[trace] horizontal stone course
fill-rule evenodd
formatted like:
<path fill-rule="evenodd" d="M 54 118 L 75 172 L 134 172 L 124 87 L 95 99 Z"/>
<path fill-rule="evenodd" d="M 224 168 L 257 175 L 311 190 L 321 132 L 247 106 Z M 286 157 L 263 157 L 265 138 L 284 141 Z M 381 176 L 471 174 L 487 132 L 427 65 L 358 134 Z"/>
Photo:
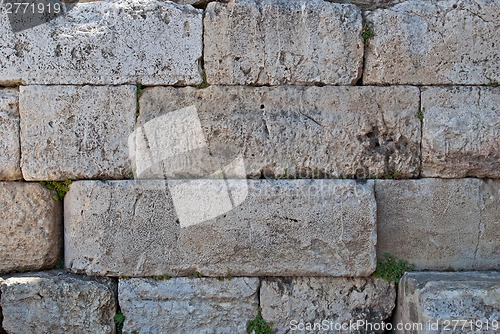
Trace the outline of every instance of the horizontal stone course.
<path fill-rule="evenodd" d="M 108 182 L 86 181 L 73 183 L 65 199 L 65 264 L 70 271 L 92 275 L 131 276 L 136 277 L 157 275 L 182 276 L 199 272 L 207 276 L 286 276 L 290 275 L 319 276 L 368 276 L 375 270 L 376 212 L 372 181 L 358 182 L 346 180 L 192 180 L 188 181 L 117 181 Z"/>
<path fill-rule="evenodd" d="M 0 273 L 6 273 L 16 271 L 39 270 L 52 268 L 61 255 L 62 241 L 62 203 L 54 200 L 55 193 L 48 190 L 40 184 L 20 182 L 0 182 Z"/>
<path fill-rule="evenodd" d="M 0 12 L 0 84 L 11 83 L 38 84 L 118 84 L 138 82 L 151 85 L 198 84 L 202 79 L 199 69 L 199 62 L 202 55 L 202 11 L 189 6 L 181 6 L 167 1 L 145 0 L 130 1 L 126 0 L 99 1 L 76 4 L 69 12 L 47 23 L 16 33 L 11 29 L 6 11 Z"/>
<path fill-rule="evenodd" d="M 256 317 L 258 310 L 258 294 L 259 278 L 234 278 L 228 279 L 206 278 L 174 278 L 166 280 L 140 278 L 119 279 L 119 301 L 122 312 L 125 317 L 123 331 L 131 333 L 186 333 L 238 333 L 245 334 L 247 322 Z"/>
<path fill-rule="evenodd" d="M 7 88 L 5 89 L 0 89 L 0 173 L 0 180 L 17 180 L 22 178 L 22 175 L 20 167 L 20 155 L 21 157 L 19 138 L 19 115 L 18 104 L 19 98 L 17 90 Z"/>
<path fill-rule="evenodd" d="M 435 85 L 451 84 L 458 85 L 482 85 L 500 82 L 500 58 L 497 42 L 500 38 L 500 31 L 497 26 L 500 5 L 499 1 L 483 0 L 466 1 L 444 0 L 434 0 L 430 1 L 410 0 L 385 9 L 379 9 L 366 13 L 366 20 L 371 24 L 374 35 L 367 43 L 363 80 L 363 84 L 402 84 Z"/>
<path fill-rule="evenodd" d="M 208 5 L 204 19 L 204 65 L 209 83 L 225 85 L 262 85 L 307 84 L 354 85 L 361 75 L 363 60 L 363 42 L 361 37 L 362 19 L 360 10 L 354 5 L 331 3 L 317 0 L 307 1 L 263 1 L 246 0 L 226 3 L 213 2 Z"/>

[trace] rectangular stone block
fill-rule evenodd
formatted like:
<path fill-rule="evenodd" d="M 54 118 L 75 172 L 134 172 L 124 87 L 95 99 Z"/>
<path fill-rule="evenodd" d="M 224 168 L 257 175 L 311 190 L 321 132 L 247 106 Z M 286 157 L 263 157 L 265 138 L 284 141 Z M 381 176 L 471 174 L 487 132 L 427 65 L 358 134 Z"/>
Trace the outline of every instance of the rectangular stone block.
<path fill-rule="evenodd" d="M 35 26 L 31 23 L 26 23 L 22 32 L 15 32 L 10 24 L 5 10 L 0 13 L 0 84 L 9 83 L 40 84 L 110 84 L 139 83 L 151 85 L 180 85 L 199 84 L 202 80 L 198 64 L 202 56 L 202 11 L 189 6 L 182 6 L 167 1 L 153 0 L 112 0 L 70 4 L 71 10 L 48 23 Z"/>
<path fill-rule="evenodd" d="M 19 129 L 20 125 L 18 105 L 19 97 L 18 91 L 14 89 L 0 89 L 0 173 L 0 180 L 13 180 L 22 179 L 22 175 L 20 167 L 20 150 Z"/>
<path fill-rule="evenodd" d="M 420 122 L 417 116 L 419 104 L 419 90 L 415 87 L 231 87 L 212 86 L 206 89 L 162 87 L 146 88 L 140 100 L 140 114 L 134 137 L 131 141 L 136 174 L 140 178 L 190 178 L 205 177 L 239 161 L 242 168 L 226 168 L 224 172 L 227 178 L 363 178 L 396 175 L 403 177 L 418 176 L 420 163 Z"/>
<path fill-rule="evenodd" d="M 500 269 L 500 197 L 500 181 L 469 179 L 455 180 L 433 179 L 409 180 L 377 180 L 375 184 L 377 202 L 378 230 L 377 257 L 383 260 L 383 254 L 387 252 L 415 264 L 417 269 L 432 270 L 473 270 Z"/>
<path fill-rule="evenodd" d="M 395 284 L 380 279 L 370 278 L 334 278 L 297 277 L 293 278 L 267 278 L 263 280 L 260 292 L 260 302 L 262 310 L 262 315 L 265 320 L 272 323 L 277 334 L 300 332 L 307 333 L 375 333 L 384 331 L 366 330 L 361 326 L 359 331 L 352 330 L 349 324 L 363 321 L 378 326 L 389 319 L 395 306 L 396 293 Z"/>
<path fill-rule="evenodd" d="M 130 333 L 211 333 L 223 334 L 230 333 L 235 333 L 247 334 L 246 328 L 247 322 L 256 317 L 258 310 L 258 294 L 259 278 L 236 278 L 220 280 L 213 278 L 175 278 L 161 281 L 149 278 L 133 278 L 131 279 L 120 279 L 118 292 L 120 306 L 125 318 L 123 331 Z"/>
<path fill-rule="evenodd" d="M 213 84 L 232 85 L 262 85 L 307 84 L 354 85 L 361 76 L 363 63 L 362 19 L 360 10 L 354 5 L 330 3 L 316 0 L 306 1 L 245 0 L 227 3 L 213 2 L 208 5 L 204 19 L 204 63 L 208 82 Z"/>
<path fill-rule="evenodd" d="M 404 275 L 399 285 L 397 307 L 394 322 L 406 325 L 396 333 L 423 333 L 427 334 L 440 333 L 495 333 L 499 331 L 500 307 L 499 299 L 500 293 L 500 272 L 411 272 Z"/>
<path fill-rule="evenodd" d="M 131 167 L 128 155 L 127 139 L 134 129 L 136 108 L 136 86 L 34 86 L 20 86 L 21 145 L 22 149 L 21 166 L 25 180 L 55 180 L 97 178 L 113 179 L 131 177 Z"/>
<path fill-rule="evenodd" d="M 500 87 L 425 87 L 422 92 L 423 124 L 422 147 L 422 175 L 429 177 L 454 178 L 472 177 L 489 178 L 500 178 Z"/>
<path fill-rule="evenodd" d="M 158 181 L 85 181 L 73 183 L 65 199 L 65 263 L 70 271 L 92 275 L 128 276 L 137 277 L 160 275 L 181 276 L 200 272 L 206 276 L 285 276 L 289 275 L 318 276 L 368 276 L 375 270 L 376 210 L 373 192 L 373 181 L 357 182 L 349 180 L 212 180 Z"/>
<path fill-rule="evenodd" d="M 363 78 L 363 84 L 397 84 L 442 85 L 446 84 L 469 85 L 500 83 L 500 55 L 497 42 L 500 38 L 500 31 L 497 25 L 500 2 L 488 0 L 462 1 L 446 0 L 434 0 L 430 1 L 410 0 L 385 9 L 379 9 L 366 13 L 366 19 L 372 27 L 374 36 L 368 41 Z"/>
<path fill-rule="evenodd" d="M 116 311 L 116 303 L 114 291 L 116 287 L 110 280 L 102 278 L 92 278 L 67 274 L 61 271 L 52 271 L 50 272 L 31 273 L 12 276 L 0 281 L 0 289 L 1 293 L 0 304 L 3 314 L 3 328 L 10 334 L 38 333 L 43 334 L 66 333 L 83 333 L 110 334 L 115 333 L 115 324 L 113 319 Z"/>
<path fill-rule="evenodd" d="M 54 200 L 54 192 L 48 190 L 39 184 L 19 182 L 0 182 L 0 274 L 15 271 L 41 270 L 53 267 L 60 256 L 62 245 L 62 203 Z"/>

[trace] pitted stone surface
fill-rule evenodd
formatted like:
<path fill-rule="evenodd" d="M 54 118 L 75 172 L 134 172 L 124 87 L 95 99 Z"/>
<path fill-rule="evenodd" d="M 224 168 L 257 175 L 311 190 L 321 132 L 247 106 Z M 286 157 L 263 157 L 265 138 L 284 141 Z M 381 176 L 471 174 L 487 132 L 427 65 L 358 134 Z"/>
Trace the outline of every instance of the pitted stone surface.
<path fill-rule="evenodd" d="M 291 275 L 348 276 L 368 276 L 375 270 L 376 212 L 372 180 L 361 183 L 349 180 L 185 180 L 181 181 L 88 181 L 74 182 L 65 198 L 65 263 L 70 271 L 95 275 L 130 276 L 147 276 L 162 275 L 179 276 L 192 274 L 197 271 L 207 276 L 287 276 Z M 178 215 L 187 209 L 193 216 Z M 204 214 L 205 220 L 196 220 L 194 216 Z M 224 193 L 234 200 L 223 198 Z"/>
<path fill-rule="evenodd" d="M 366 20 L 373 25 L 374 36 L 368 41 L 363 84 L 411 84 L 428 85 L 451 84 L 488 84 L 500 82 L 500 56 L 497 42 L 500 38 L 500 31 L 497 25 L 499 18 L 500 2 L 489 0 L 434 0 L 430 1 L 410 0 L 386 9 L 380 9 L 367 13 Z"/>
<path fill-rule="evenodd" d="M 144 171 L 138 176 L 159 178 L 165 175 L 172 178 L 204 177 L 215 172 L 219 164 L 225 165 L 239 157 L 243 159 L 244 167 L 243 176 L 227 173 L 227 177 L 273 178 L 278 177 L 294 178 L 355 177 L 362 178 L 395 175 L 402 177 L 414 177 L 418 175 L 420 162 L 420 122 L 418 118 L 419 92 L 417 87 L 233 87 L 212 86 L 206 89 L 162 87 L 146 88 L 141 98 L 136 143 L 135 161 L 148 163 L 153 170 L 149 176 L 145 166 L 135 170 Z M 188 107 L 192 112 L 192 125 L 184 129 L 180 121 Z M 171 144 L 161 141 L 173 133 L 185 141 L 180 146 L 173 139 Z M 165 146 L 172 146 L 171 152 L 161 161 Z M 157 156 L 157 160 L 148 162 L 151 156 Z M 154 164 L 160 165 L 160 172 L 154 169 Z M 215 166 L 210 170 L 210 162 Z M 155 149 L 155 144 L 162 149 Z"/>
<path fill-rule="evenodd" d="M 14 180 L 21 179 L 22 177 L 20 166 L 20 158 L 19 127 L 18 94 L 17 90 L 11 89 L 0 89 L 0 172 L 0 180 Z"/>
<path fill-rule="evenodd" d="M 219 334 L 236 333 L 247 334 L 246 327 L 248 321 L 256 317 L 258 306 L 258 294 L 259 278 L 234 278 L 228 279 L 206 278 L 189 278 L 183 277 L 160 281 L 149 278 L 120 279 L 118 292 L 120 306 L 125 318 L 123 331 L 131 333 L 215 333 Z"/>
<path fill-rule="evenodd" d="M 363 42 L 361 37 L 362 19 L 360 10 L 355 5 L 330 3 L 318 0 L 306 1 L 267 0 L 261 1 L 246 0 L 227 3 L 213 2 L 208 5 L 204 20 L 204 61 L 208 82 L 213 84 L 232 85 L 328 84 L 335 85 L 354 85 L 361 75 L 363 60 Z"/>
<path fill-rule="evenodd" d="M 22 153 L 21 166 L 25 180 L 55 180 L 97 178 L 113 179 L 118 178 L 129 178 L 131 174 L 127 143 L 129 134 L 133 131 L 136 111 L 136 86 L 38 86 L 20 86 L 21 141 Z"/>
<path fill-rule="evenodd" d="M 344 325 L 344 328 L 349 328 L 349 321 L 363 320 L 367 322 L 379 324 L 389 318 L 395 305 L 396 293 L 395 284 L 381 279 L 369 278 L 328 278 L 306 277 L 296 277 L 292 278 L 272 278 L 264 279 L 260 291 L 260 302 L 262 309 L 262 315 L 265 320 L 272 323 L 277 334 L 288 333 L 305 329 L 307 333 L 337 333 L 342 331 L 335 331 L 335 324 Z M 314 323 L 329 327 L 322 330 L 312 330 Z"/>
<path fill-rule="evenodd" d="M 60 202 L 54 200 L 54 192 L 48 190 L 40 184 L 20 182 L 0 182 L 0 273 L 16 271 L 39 270 L 52 268 L 60 256 L 62 243 L 62 206 Z"/>
<path fill-rule="evenodd" d="M 488 178 L 500 178 L 500 87 L 425 87 L 422 92 L 423 124 L 422 149 L 422 175 L 428 177 L 453 178 L 473 177 Z"/>
<path fill-rule="evenodd" d="M 2 9 L 0 16 L 0 83 L 51 84 L 108 84 L 139 83 L 154 85 L 197 84 L 202 81 L 198 62 L 202 55 L 202 11 L 189 6 L 181 6 L 167 1 L 147 0 L 119 0 L 115 1 L 98 1 L 78 4 L 69 12 L 48 23 L 15 33 L 11 30 L 6 12 Z"/>
<path fill-rule="evenodd" d="M 20 334 L 33 333 L 48 334 L 81 333 L 111 334 L 115 332 L 114 316 L 116 311 L 116 303 L 113 283 L 107 279 L 101 278 L 92 278 L 67 274 L 61 271 L 22 274 L 9 277 L 0 282 L 1 297 L 0 302 L 3 314 L 3 327 L 8 334 Z"/>

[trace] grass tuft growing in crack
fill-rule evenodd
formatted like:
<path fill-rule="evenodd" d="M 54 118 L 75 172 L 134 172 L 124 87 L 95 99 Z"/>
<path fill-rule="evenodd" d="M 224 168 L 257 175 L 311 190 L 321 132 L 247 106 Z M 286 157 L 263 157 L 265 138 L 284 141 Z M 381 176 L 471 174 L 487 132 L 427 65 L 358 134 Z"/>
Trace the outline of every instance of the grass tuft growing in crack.
<path fill-rule="evenodd" d="M 261 311 L 261 307 L 260 309 L 259 307 L 257 316 L 253 319 L 247 322 L 247 333 L 250 334 L 274 334 L 277 332 L 271 328 L 274 326 L 272 322 L 267 322 L 262 316 Z"/>
<path fill-rule="evenodd" d="M 384 253 L 384 260 L 380 261 L 377 261 L 377 266 L 376 270 L 373 274 L 373 277 L 380 278 L 384 279 L 389 282 L 399 282 L 404 273 L 415 269 L 415 266 L 407 261 L 398 259 L 395 256 L 388 253 Z"/>
<path fill-rule="evenodd" d="M 361 36 L 362 37 L 364 42 L 366 43 L 367 42 L 375 36 L 374 30 L 373 29 L 373 25 L 371 22 L 364 20 L 363 25 Z"/>

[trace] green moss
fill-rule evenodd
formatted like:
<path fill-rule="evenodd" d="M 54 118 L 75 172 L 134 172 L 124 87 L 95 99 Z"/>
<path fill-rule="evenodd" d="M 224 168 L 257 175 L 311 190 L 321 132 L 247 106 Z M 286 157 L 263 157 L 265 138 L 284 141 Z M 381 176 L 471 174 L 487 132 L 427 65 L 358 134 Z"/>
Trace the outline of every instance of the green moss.
<path fill-rule="evenodd" d="M 122 311 L 118 311 L 114 317 L 114 320 L 116 328 L 116 333 L 118 334 L 122 334 L 123 327 L 125 319 L 125 316 L 120 312 Z"/>
<path fill-rule="evenodd" d="M 203 89 L 209 87 L 210 85 L 207 80 L 207 78 L 205 70 L 203 70 L 202 73 L 202 83 L 199 84 L 195 86 L 198 89 Z"/>
<path fill-rule="evenodd" d="M 65 269 L 65 265 L 64 258 L 60 258 L 56 263 L 54 269 Z"/>
<path fill-rule="evenodd" d="M 252 320 L 248 321 L 247 326 L 247 333 L 250 334 L 274 334 L 277 332 L 276 331 L 272 329 L 273 323 L 271 322 L 268 323 L 262 316 L 261 313 L 261 309 L 259 309 L 258 312 L 257 316 Z"/>
<path fill-rule="evenodd" d="M 373 24 L 370 22 L 366 21 L 363 23 L 363 27 L 361 35 L 362 39 L 363 37 L 364 42 L 368 42 L 369 40 L 375 36 L 375 34 L 373 28 Z"/>
<path fill-rule="evenodd" d="M 71 185 L 72 181 L 68 179 L 64 181 L 41 181 L 40 183 L 48 189 L 56 192 L 56 194 L 54 197 L 55 200 L 63 200 L 65 196 L 65 195 L 69 190 L 69 185 Z"/>
<path fill-rule="evenodd" d="M 390 282 L 399 282 L 399 281 L 405 272 L 415 270 L 415 265 L 411 264 L 404 260 L 398 260 L 395 256 L 385 252 L 383 261 L 377 261 L 377 266 L 376 270 L 373 274 L 373 277 L 380 278 L 384 279 Z"/>
<path fill-rule="evenodd" d="M 171 278 L 171 276 L 165 275 L 157 275 L 159 276 L 154 276 L 154 279 L 157 280 L 161 281 L 166 280 L 170 280 Z"/>
<path fill-rule="evenodd" d="M 424 110 L 423 108 L 421 109 L 417 112 L 417 118 L 422 122 L 423 122 L 424 116 L 423 112 Z"/>

